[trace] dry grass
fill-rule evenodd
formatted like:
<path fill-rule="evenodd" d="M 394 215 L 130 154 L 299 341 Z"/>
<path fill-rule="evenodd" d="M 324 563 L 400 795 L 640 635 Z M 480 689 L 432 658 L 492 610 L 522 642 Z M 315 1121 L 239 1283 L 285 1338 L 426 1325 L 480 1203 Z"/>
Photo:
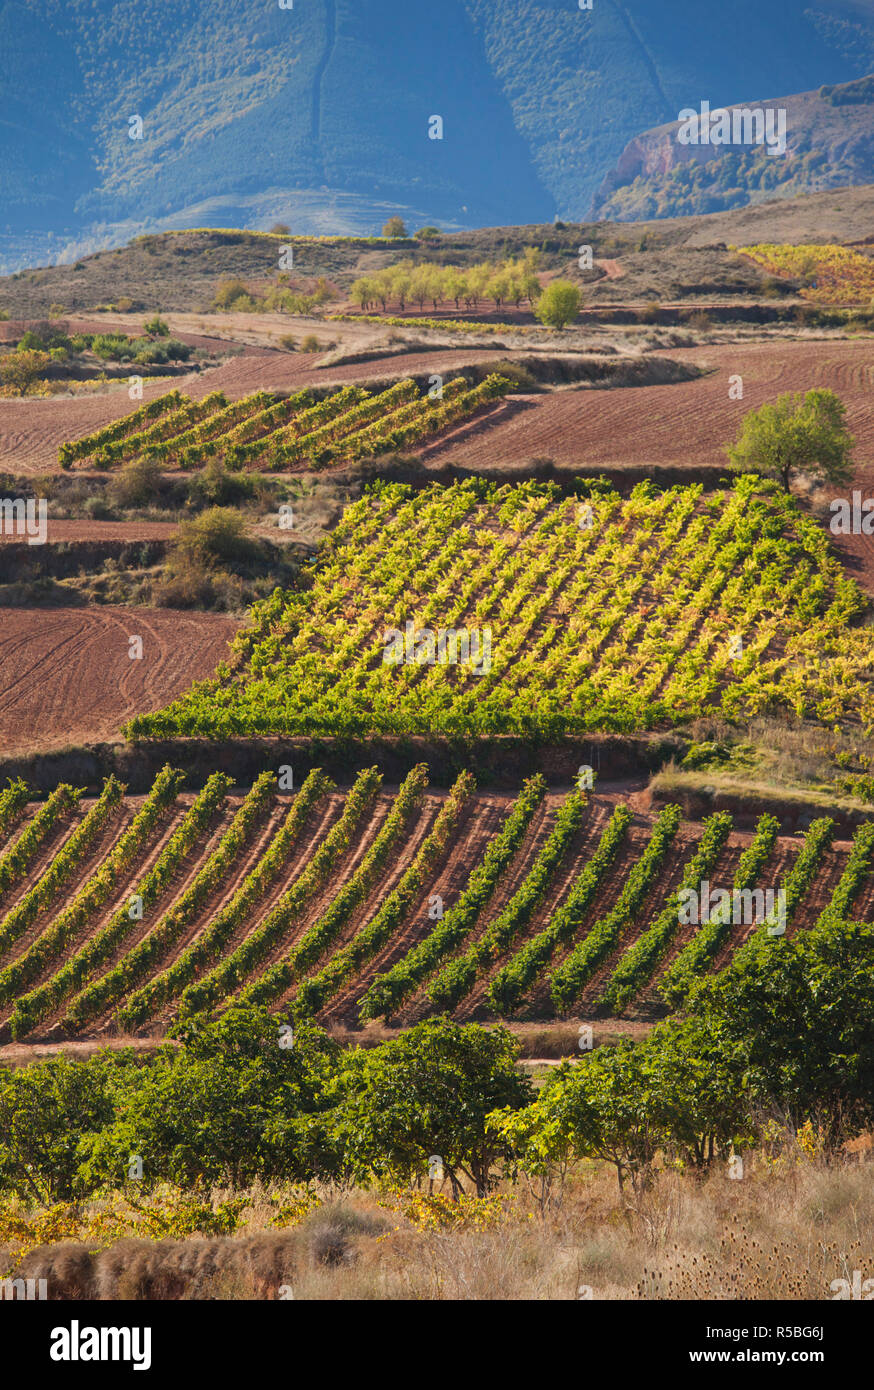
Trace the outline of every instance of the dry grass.
<path fill-rule="evenodd" d="M 665 1169 L 646 1193 L 620 1199 L 611 1169 L 592 1162 L 546 1196 L 523 1183 L 481 1203 L 467 1197 L 459 1206 L 418 1193 L 321 1192 L 322 1203 L 286 1229 L 276 1229 L 276 1189 L 251 1192 L 243 1229 L 232 1237 L 156 1241 L 125 1239 L 98 1253 L 75 1241 L 33 1249 L 16 1271 L 25 1277 L 46 1277 L 53 1298 L 394 1300 L 660 1299 L 831 1300 L 833 1279 L 874 1278 L 874 1191 L 869 1164 L 826 1165 L 822 1159 L 788 1146 L 774 1156 L 749 1162 L 743 1180 L 731 1180 L 723 1166 L 701 1179 Z"/>

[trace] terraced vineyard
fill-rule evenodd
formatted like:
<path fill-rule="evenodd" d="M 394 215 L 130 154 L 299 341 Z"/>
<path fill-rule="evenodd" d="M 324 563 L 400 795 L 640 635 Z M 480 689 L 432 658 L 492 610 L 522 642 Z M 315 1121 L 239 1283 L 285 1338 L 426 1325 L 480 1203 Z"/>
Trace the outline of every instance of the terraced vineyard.
<path fill-rule="evenodd" d="M 279 592 L 254 608 L 252 625 L 234 640 L 235 660 L 160 712 L 135 718 L 126 728 L 131 736 L 356 733 L 536 734 L 546 738 L 598 729 L 621 731 L 660 727 L 717 712 L 729 718 L 765 713 L 874 727 L 874 631 L 862 623 L 867 601 L 833 555 L 826 534 L 775 486 L 746 475 L 731 490 L 704 495 L 699 485 L 659 491 L 644 483 L 625 501 L 607 486 L 567 498 L 552 484 L 493 487 L 478 480 L 414 492 L 405 486 L 377 484 L 346 512 L 296 592 Z"/>
<path fill-rule="evenodd" d="M 679 911 L 681 889 L 770 890 L 785 890 L 788 933 L 811 926 L 822 912 L 867 919 L 874 910 L 874 823 L 861 826 L 852 844 L 834 845 L 831 821 L 815 821 L 804 837 L 780 838 L 774 818 L 763 815 L 754 834 L 737 832 L 724 812 L 699 825 L 682 822 L 676 806 L 647 817 L 597 794 L 551 795 L 539 775 L 526 782 L 515 797 L 478 791 L 470 774 L 463 772 L 447 794 L 429 790 L 426 767 L 419 764 L 396 791 L 387 791 L 377 768 L 364 769 L 345 791 L 316 769 L 293 796 L 278 791 L 275 773 L 265 772 L 242 794 L 217 772 L 197 794 L 182 791 L 182 774 L 166 766 L 146 797 L 130 798 L 113 778 L 95 800 L 63 785 L 42 805 L 29 804 L 19 782 L 0 795 L 0 1040 L 162 1034 L 175 1020 L 209 1014 L 235 999 L 286 1007 L 327 1024 L 408 1023 L 444 1010 L 461 1019 L 627 1016 L 648 1018 L 680 1004 L 704 973 L 721 967 L 751 932 L 769 932 L 774 920 L 752 896 L 734 925 L 715 911 L 697 925 Z"/>
<path fill-rule="evenodd" d="M 327 468 L 410 447 L 471 416 L 512 389 L 507 379 L 493 373 L 474 387 L 462 376 L 447 381 L 436 394 L 420 393 L 415 381 L 409 377 L 376 394 L 352 384 L 320 398 L 307 389 L 285 396 L 261 390 L 229 403 L 223 392 L 215 392 L 196 402 L 176 390 L 156 398 L 134 412 L 82 438 L 61 445 L 58 456 L 61 467 L 68 469 L 77 464 L 106 471 L 142 457 L 156 461 L 164 468 L 195 469 L 216 458 L 233 470 L 285 471 Z"/>

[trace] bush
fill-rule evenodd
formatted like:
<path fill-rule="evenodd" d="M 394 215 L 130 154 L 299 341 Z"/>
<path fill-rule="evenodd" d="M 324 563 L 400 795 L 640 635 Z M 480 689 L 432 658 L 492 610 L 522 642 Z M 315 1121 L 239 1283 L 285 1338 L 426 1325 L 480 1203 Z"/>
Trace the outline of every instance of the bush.
<path fill-rule="evenodd" d="M 130 350 L 133 354 L 135 362 L 146 365 L 164 364 L 170 361 L 187 361 L 191 356 L 193 349 L 189 346 L 173 338 L 167 338 L 160 341 L 144 338 L 134 340 L 130 346 Z"/>
<path fill-rule="evenodd" d="M 291 235 L 291 228 L 289 224 L 282 222 L 275 222 L 269 230 L 271 234 L 276 235 L 288 236 Z"/>
<path fill-rule="evenodd" d="M 321 351 L 322 346 L 317 338 L 313 335 L 306 335 L 303 339 L 300 346 L 300 351 L 306 353 L 313 353 Z"/>
<path fill-rule="evenodd" d="M 221 459 L 213 457 L 207 463 L 204 469 L 194 476 L 191 482 L 189 495 L 194 500 L 204 500 L 221 507 L 241 501 L 252 496 L 254 489 L 254 481 L 248 476 L 230 472 Z"/>
<path fill-rule="evenodd" d="M 142 457 L 129 462 L 113 479 L 108 491 L 113 505 L 122 508 L 142 507 L 154 501 L 159 496 L 162 473 L 159 464 L 153 459 Z"/>
<path fill-rule="evenodd" d="M 0 357 L 0 380 L 3 384 L 22 394 L 27 394 L 31 387 L 43 378 L 51 362 L 51 356 L 46 352 L 31 350 L 18 351 Z"/>
<path fill-rule="evenodd" d="M 214 308 L 227 311 L 234 310 L 239 311 L 256 307 L 255 302 L 246 285 L 237 277 L 225 277 L 220 282 L 213 303 Z"/>
<path fill-rule="evenodd" d="M 171 548 L 171 568 L 177 559 L 184 557 L 190 560 L 197 560 L 207 566 L 219 561 L 248 559 L 257 553 L 258 545 L 249 538 L 243 518 L 234 509 L 215 506 L 209 509 L 196 518 L 182 522 Z"/>
<path fill-rule="evenodd" d="M 23 334 L 18 346 L 26 350 L 34 349 L 47 351 L 53 348 L 61 348 L 69 352 L 72 345 L 68 332 L 68 324 L 64 322 L 52 323 L 48 321 L 39 321 Z"/>
<path fill-rule="evenodd" d="M 92 339 L 91 350 L 103 360 L 129 360 L 132 355 L 131 342 L 127 335 L 115 333 L 96 334 Z"/>
<path fill-rule="evenodd" d="M 153 318 L 145 322 L 143 330 L 145 334 L 154 337 L 169 337 L 170 331 L 168 324 L 160 316 L 156 314 Z"/>
<path fill-rule="evenodd" d="M 280 337 L 280 345 L 289 351 L 295 351 L 297 348 L 297 343 L 295 337 L 289 333 Z"/>

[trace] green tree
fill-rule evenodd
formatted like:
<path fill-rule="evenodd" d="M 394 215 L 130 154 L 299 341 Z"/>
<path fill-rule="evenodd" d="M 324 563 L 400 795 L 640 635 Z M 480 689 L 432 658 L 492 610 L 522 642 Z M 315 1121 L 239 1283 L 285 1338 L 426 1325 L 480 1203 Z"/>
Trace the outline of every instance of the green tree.
<path fill-rule="evenodd" d="M 510 1143 L 486 1123 L 489 1113 L 497 1109 L 519 1109 L 533 1098 L 531 1083 L 517 1069 L 518 1043 L 506 1029 L 456 1024 L 442 1016 L 417 1025 L 399 1038 L 373 1050 L 359 1050 L 351 1055 L 340 1085 L 344 1095 L 332 1117 L 349 1173 L 360 1182 L 375 1176 L 395 1176 L 407 1181 L 428 1175 L 430 1160 L 437 1156 L 457 1198 L 461 1174 L 475 1185 L 477 1195 L 485 1197 L 492 1183 L 492 1167 L 510 1157 Z"/>
<path fill-rule="evenodd" d="M 17 393 L 25 395 L 43 378 L 52 361 L 49 352 L 32 349 L 18 350 L 0 357 L 0 381 Z"/>
<path fill-rule="evenodd" d="M 113 1108 L 107 1068 L 99 1057 L 83 1063 L 60 1055 L 17 1070 L 0 1070 L 0 1190 L 12 1191 L 23 1198 L 43 1203 L 73 1199 L 83 1193 L 79 1175 L 80 1166 L 86 1157 L 90 1141 L 113 1119 Z M 114 1065 L 121 1065 L 122 1059 L 115 1058 Z"/>
<path fill-rule="evenodd" d="M 732 469 L 741 472 L 756 472 L 779 481 L 788 491 L 792 475 L 801 472 L 811 475 L 816 481 L 847 482 L 852 475 L 852 452 L 854 440 L 845 427 L 846 409 L 839 397 L 829 389 L 816 388 L 805 393 L 782 393 L 775 403 L 767 403 L 745 415 L 737 442 L 726 447 Z"/>
<path fill-rule="evenodd" d="M 542 293 L 535 309 L 535 313 L 540 322 L 551 327 L 562 329 L 577 318 L 582 302 L 582 297 L 578 287 L 568 281 L 555 280 L 551 282 Z"/>
<path fill-rule="evenodd" d="M 689 1012 L 702 1026 L 719 1034 L 727 1046 L 740 1048 L 750 1091 L 750 1104 L 786 1115 L 796 1127 L 810 1119 L 825 1125 L 828 1140 L 837 1145 L 848 1129 L 856 1134 L 874 1122 L 874 923 L 823 919 L 813 928 L 786 938 L 757 931 L 723 971 L 704 980 L 687 1005 Z"/>
<path fill-rule="evenodd" d="M 144 333 L 152 337 L 169 337 L 170 332 L 169 325 L 157 313 L 153 318 L 145 322 L 144 327 Z"/>
<path fill-rule="evenodd" d="M 116 1121 L 98 1137 L 85 1170 L 92 1183 L 124 1180 L 131 1154 L 142 1157 L 144 1182 L 169 1181 L 187 1186 L 197 1183 L 251 1184 L 256 1178 L 307 1179 L 318 1169 L 326 1173 L 317 1116 L 329 1105 L 329 1083 L 336 1067 L 338 1048 L 319 1027 L 296 1023 L 291 1034 L 282 1034 L 283 1021 L 265 1010 L 235 1007 L 207 1025 L 194 1022 L 179 1030 L 183 1047 L 163 1046 L 141 1073 L 137 1084 L 120 1096 Z"/>

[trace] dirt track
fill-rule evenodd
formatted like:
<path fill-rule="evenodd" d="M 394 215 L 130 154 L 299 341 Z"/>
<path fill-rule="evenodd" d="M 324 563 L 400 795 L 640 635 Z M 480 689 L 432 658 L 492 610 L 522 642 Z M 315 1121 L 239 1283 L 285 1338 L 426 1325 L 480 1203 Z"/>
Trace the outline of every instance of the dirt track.
<path fill-rule="evenodd" d="M 0 608 L 0 749 L 5 755 L 115 739 L 126 720 L 147 709 L 156 710 L 185 690 L 193 680 L 207 677 L 227 654 L 227 643 L 240 626 L 234 619 L 220 615 L 147 609 L 104 608 L 17 609 Z M 143 659 L 130 658 L 129 637 L 142 637 Z"/>

